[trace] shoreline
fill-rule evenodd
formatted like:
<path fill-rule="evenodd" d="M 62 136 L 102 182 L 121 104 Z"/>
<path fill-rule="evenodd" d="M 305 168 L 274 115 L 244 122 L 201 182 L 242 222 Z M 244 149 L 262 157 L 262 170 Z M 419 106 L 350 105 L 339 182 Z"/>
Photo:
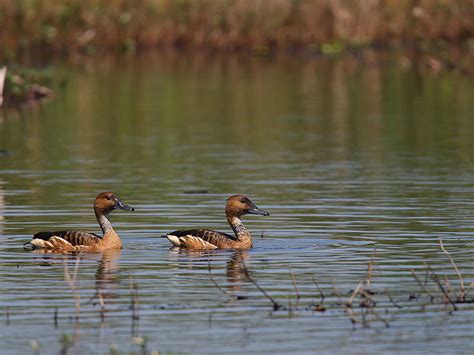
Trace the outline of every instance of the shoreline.
<path fill-rule="evenodd" d="M 159 56 L 174 57 L 234 58 L 238 59 L 253 58 L 264 60 L 318 60 L 322 59 L 337 60 L 353 57 L 362 58 L 367 55 L 388 56 L 401 56 L 402 65 L 406 67 L 413 67 L 419 71 L 426 71 L 435 73 L 443 71 L 458 71 L 465 75 L 474 76 L 474 47 L 474 43 L 467 41 L 460 44 L 454 44 L 445 42 L 419 41 L 418 42 L 377 44 L 362 46 L 336 45 L 319 48 L 297 47 L 260 52 L 255 52 L 247 48 L 228 50 L 215 50 L 208 48 L 171 47 L 149 48 L 137 48 L 131 52 L 127 52 L 105 49 L 100 52 L 89 53 L 81 52 L 68 52 L 35 47 L 31 47 L 18 53 L 14 59 L 3 58 L 0 51 L 0 63 L 10 66 L 20 64 L 25 67 L 48 67 L 58 61 L 75 62 L 102 57 L 113 58 L 129 58 Z"/>

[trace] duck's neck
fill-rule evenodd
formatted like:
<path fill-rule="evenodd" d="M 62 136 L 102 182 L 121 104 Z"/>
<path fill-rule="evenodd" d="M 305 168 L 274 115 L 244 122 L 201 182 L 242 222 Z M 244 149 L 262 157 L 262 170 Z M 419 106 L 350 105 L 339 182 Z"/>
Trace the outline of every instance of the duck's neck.
<path fill-rule="evenodd" d="M 229 224 L 232 228 L 236 237 L 237 237 L 237 240 L 242 241 L 250 240 L 251 242 L 251 236 L 249 232 L 242 222 L 238 217 L 234 216 L 227 217 L 227 219 Z"/>
<path fill-rule="evenodd" d="M 96 215 L 98 223 L 99 223 L 102 230 L 103 234 L 102 240 L 99 242 L 99 246 L 104 249 L 122 249 L 122 243 L 120 238 L 116 232 L 115 232 L 109 219 L 108 212 L 96 211 Z"/>
<path fill-rule="evenodd" d="M 96 212 L 96 214 L 97 220 L 102 230 L 104 236 L 112 232 L 115 233 L 111 223 L 109 219 L 108 213 Z"/>

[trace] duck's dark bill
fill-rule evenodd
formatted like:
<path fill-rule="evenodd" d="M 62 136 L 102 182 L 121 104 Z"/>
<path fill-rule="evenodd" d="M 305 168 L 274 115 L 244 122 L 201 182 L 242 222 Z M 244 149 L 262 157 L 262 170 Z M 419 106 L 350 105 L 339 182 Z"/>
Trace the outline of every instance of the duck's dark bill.
<path fill-rule="evenodd" d="M 119 199 L 117 197 L 116 203 L 116 207 L 123 210 L 130 211 L 134 211 L 134 208 L 125 204 Z"/>
<path fill-rule="evenodd" d="M 271 215 L 267 211 L 256 208 L 252 208 L 254 209 L 250 209 L 246 212 L 248 213 L 251 214 L 267 216 Z"/>

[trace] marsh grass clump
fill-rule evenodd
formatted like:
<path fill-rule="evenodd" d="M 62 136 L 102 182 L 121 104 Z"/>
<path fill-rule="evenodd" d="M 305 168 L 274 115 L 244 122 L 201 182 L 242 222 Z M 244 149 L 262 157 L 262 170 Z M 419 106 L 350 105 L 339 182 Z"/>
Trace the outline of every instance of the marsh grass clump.
<path fill-rule="evenodd" d="M 245 276 L 245 281 L 255 287 L 259 292 L 261 298 L 269 301 L 266 307 L 270 309 L 272 314 L 282 316 L 284 311 L 288 313 L 288 318 L 292 318 L 303 312 L 315 315 L 328 311 L 332 312 L 336 311 L 341 312 L 347 317 L 354 329 L 358 328 L 365 329 L 376 327 L 388 328 L 395 317 L 406 312 L 412 312 L 414 306 L 419 307 L 423 312 L 427 307 L 441 308 L 449 314 L 462 309 L 460 304 L 466 304 L 467 310 L 474 302 L 474 298 L 470 297 L 469 293 L 474 287 L 474 283 L 467 283 L 458 267 L 440 239 L 440 249 L 448 258 L 459 280 L 459 287 L 446 276 L 434 271 L 430 265 L 425 264 L 425 273 L 423 277 L 412 269 L 412 275 L 421 289 L 414 294 L 411 289 L 400 287 L 390 290 L 377 288 L 373 280 L 374 269 L 378 274 L 381 270 L 375 270 L 377 250 L 375 250 L 367 263 L 366 271 L 354 288 L 347 292 L 340 292 L 336 284 L 332 282 L 332 289 L 323 289 L 313 274 L 312 282 L 315 286 L 314 291 L 308 292 L 305 284 L 299 281 L 290 268 L 289 273 L 293 291 L 287 295 L 288 305 L 286 306 L 267 289 L 263 288 L 254 272 L 250 271 L 242 259 L 239 271 Z M 210 282 L 224 295 L 234 302 L 244 301 L 250 297 L 242 295 L 242 289 L 238 295 L 223 288 L 212 275 L 210 262 L 207 263 Z M 209 324 L 212 325 L 212 312 L 209 317 Z M 300 289 L 300 285 L 304 287 L 303 293 Z"/>
<path fill-rule="evenodd" d="M 47 87 L 52 83 L 52 77 L 50 72 L 46 70 L 41 70 L 16 66 L 11 68 L 6 69 L 3 86 L 3 106 L 17 106 L 26 103 L 32 103 L 52 96 L 55 92 Z"/>

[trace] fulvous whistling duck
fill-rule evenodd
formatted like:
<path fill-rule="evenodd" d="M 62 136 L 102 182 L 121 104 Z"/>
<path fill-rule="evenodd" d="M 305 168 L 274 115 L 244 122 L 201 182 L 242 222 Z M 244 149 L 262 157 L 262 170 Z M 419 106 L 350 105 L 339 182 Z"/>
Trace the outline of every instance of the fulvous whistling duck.
<path fill-rule="evenodd" d="M 122 248 L 122 243 L 120 238 L 113 228 L 109 219 L 109 213 L 118 208 L 127 211 L 134 211 L 134 208 L 126 205 L 117 197 L 111 192 L 101 192 L 95 199 L 94 207 L 95 215 L 103 233 L 102 237 L 98 235 L 91 233 L 79 231 L 70 231 L 42 232 L 36 233 L 31 241 L 25 244 L 25 249 L 42 249 L 46 251 L 61 252 L 83 251 L 84 252 L 97 252 L 107 250 L 116 250 Z"/>
<path fill-rule="evenodd" d="M 167 238 L 175 247 L 186 249 L 227 249 L 231 248 L 238 249 L 248 249 L 252 248 L 252 237 L 239 218 L 246 214 L 253 214 L 269 216 L 268 212 L 257 208 L 255 204 L 246 197 L 242 195 L 233 195 L 228 198 L 225 209 L 226 213 L 227 221 L 234 231 L 234 235 L 224 233 L 207 229 L 180 230 L 172 232 L 161 237 Z"/>

